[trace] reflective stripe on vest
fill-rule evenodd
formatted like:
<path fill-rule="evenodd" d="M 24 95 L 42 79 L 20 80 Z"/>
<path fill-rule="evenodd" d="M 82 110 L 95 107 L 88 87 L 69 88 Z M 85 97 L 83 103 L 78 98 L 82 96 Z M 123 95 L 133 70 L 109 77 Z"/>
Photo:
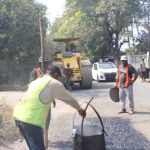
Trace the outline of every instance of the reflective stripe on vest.
<path fill-rule="evenodd" d="M 129 86 L 129 82 L 132 81 L 132 78 L 129 77 L 129 64 L 125 67 L 126 69 L 126 78 L 125 87 L 128 87 Z M 121 75 L 121 70 L 123 67 L 123 65 L 120 65 L 118 71 L 118 80 L 117 78 L 118 87 L 121 87 L 120 77 Z"/>
<path fill-rule="evenodd" d="M 42 103 L 42 101 L 40 99 L 40 95 L 43 90 L 45 87 L 53 78 L 52 78 L 48 75 L 41 78 L 39 78 L 31 83 L 25 96 L 21 102 L 15 107 L 13 113 L 13 117 L 14 117 L 23 122 L 38 126 L 44 128 L 46 120 L 50 106 L 53 100 L 50 100 L 50 102 L 46 104 Z"/>

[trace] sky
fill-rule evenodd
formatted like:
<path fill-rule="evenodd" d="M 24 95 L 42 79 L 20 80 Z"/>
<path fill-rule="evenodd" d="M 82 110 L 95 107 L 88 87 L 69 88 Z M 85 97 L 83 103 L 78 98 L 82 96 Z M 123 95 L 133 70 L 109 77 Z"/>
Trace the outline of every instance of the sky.
<path fill-rule="evenodd" d="M 65 4 L 66 0 L 36 0 L 39 2 L 45 4 L 48 8 L 48 18 L 49 18 L 51 23 L 53 23 L 54 22 L 56 18 L 61 17 L 61 16 L 63 13 L 65 6 Z"/>

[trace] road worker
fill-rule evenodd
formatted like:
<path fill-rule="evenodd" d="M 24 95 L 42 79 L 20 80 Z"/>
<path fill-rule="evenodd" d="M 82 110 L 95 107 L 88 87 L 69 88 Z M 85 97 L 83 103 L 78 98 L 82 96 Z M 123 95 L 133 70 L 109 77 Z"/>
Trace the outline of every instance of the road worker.
<path fill-rule="evenodd" d="M 119 89 L 119 95 L 121 106 L 121 111 L 118 112 L 119 114 L 124 113 L 126 113 L 126 97 L 128 97 L 129 101 L 129 106 L 130 110 L 129 113 L 130 115 L 134 114 L 134 107 L 133 90 L 133 84 L 136 80 L 138 76 L 138 74 L 136 70 L 132 65 L 128 64 L 127 56 L 122 56 L 120 60 L 121 60 L 121 64 L 118 69 L 117 80 L 115 87 L 115 88 L 118 87 Z"/>
<path fill-rule="evenodd" d="M 45 150 L 43 135 L 43 128 L 44 128 L 49 109 L 54 98 L 56 98 L 60 100 L 78 110 L 79 116 L 80 114 L 83 118 L 86 115 L 85 110 L 81 108 L 77 100 L 64 88 L 63 84 L 59 81 L 58 81 L 61 76 L 62 76 L 59 67 L 58 67 L 54 65 L 50 65 L 47 69 L 47 71 L 45 75 L 40 78 L 39 78 L 34 81 L 32 81 L 29 87 L 25 96 L 24 97 L 21 102 L 14 107 L 13 116 L 15 119 L 16 125 L 19 129 L 20 133 L 23 135 L 30 150 Z"/>

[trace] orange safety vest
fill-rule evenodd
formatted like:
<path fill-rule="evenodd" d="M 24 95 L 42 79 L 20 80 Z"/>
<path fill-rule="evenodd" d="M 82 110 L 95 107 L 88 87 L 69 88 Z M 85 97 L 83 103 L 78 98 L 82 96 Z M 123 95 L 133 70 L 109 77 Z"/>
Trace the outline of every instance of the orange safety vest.
<path fill-rule="evenodd" d="M 128 87 L 130 82 L 132 81 L 132 78 L 129 77 L 129 63 L 126 67 L 126 78 L 125 87 Z M 118 74 L 117 83 L 118 87 L 121 87 L 120 77 L 121 73 L 121 69 L 123 68 L 123 65 L 120 65 L 118 70 Z"/>
<path fill-rule="evenodd" d="M 40 70 L 37 68 L 36 67 L 37 78 L 40 78 L 41 74 Z"/>

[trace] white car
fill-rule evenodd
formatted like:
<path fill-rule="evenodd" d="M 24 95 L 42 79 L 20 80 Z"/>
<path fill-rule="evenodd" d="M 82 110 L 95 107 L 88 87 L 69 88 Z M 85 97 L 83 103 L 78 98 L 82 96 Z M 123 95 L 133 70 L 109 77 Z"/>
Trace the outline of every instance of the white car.
<path fill-rule="evenodd" d="M 108 80 L 115 81 L 116 79 L 116 75 L 118 71 L 117 67 L 112 63 L 110 62 L 97 62 L 93 64 L 92 69 L 92 75 L 93 79 L 98 81 L 99 83 L 99 81 Z"/>

